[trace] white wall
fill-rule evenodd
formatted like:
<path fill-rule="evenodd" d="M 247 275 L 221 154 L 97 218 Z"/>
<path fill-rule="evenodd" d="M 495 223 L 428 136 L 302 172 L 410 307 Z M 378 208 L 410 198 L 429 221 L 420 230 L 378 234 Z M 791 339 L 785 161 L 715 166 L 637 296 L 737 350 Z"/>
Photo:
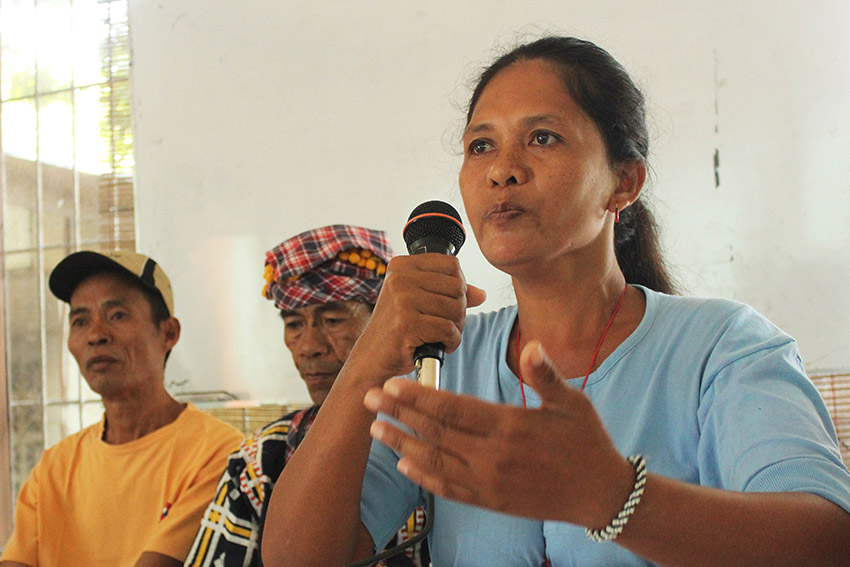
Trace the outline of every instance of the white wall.
<path fill-rule="evenodd" d="M 260 297 L 264 252 L 292 234 L 320 225 L 341 222 L 386 229 L 397 251 L 403 251 L 400 230 L 411 209 L 421 201 L 437 197 L 461 206 L 455 177 L 460 163 L 458 137 L 469 84 L 500 46 L 510 45 L 519 34 L 536 37 L 542 30 L 580 36 L 598 42 L 622 62 L 646 91 L 653 125 L 654 194 L 670 260 L 691 293 L 730 297 L 752 304 L 797 339 L 809 369 L 850 368 L 850 294 L 843 292 L 850 277 L 850 215 L 845 204 L 850 186 L 850 4 L 843 0 L 817 0 L 806 2 L 657 0 L 513 1 L 311 1 L 131 0 L 139 248 L 161 262 L 172 279 L 184 334 L 169 364 L 168 377 L 177 390 L 226 389 L 257 399 L 303 402 L 308 399 L 281 341 L 282 327 L 270 302 Z M 459 254 L 469 281 L 489 290 L 488 310 L 511 301 L 506 278 L 487 265 L 472 241 Z"/>

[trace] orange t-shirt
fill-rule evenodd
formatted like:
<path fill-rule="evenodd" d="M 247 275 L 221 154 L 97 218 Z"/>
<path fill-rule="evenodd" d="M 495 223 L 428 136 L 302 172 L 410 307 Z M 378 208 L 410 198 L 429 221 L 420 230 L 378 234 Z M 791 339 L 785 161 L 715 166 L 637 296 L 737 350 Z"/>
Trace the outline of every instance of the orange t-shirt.
<path fill-rule="evenodd" d="M 21 490 L 17 500 L 14 530 L 0 559 L 41 567 L 77 565 L 107 565 L 115 567 L 132 567 L 146 550 L 184 561 L 206 507 L 213 497 L 218 479 L 226 464 L 227 456 L 241 441 L 242 433 L 188 404 L 175 421 L 141 438 L 125 444 L 111 445 L 102 441 L 103 421 L 66 438 L 45 452 Z"/>

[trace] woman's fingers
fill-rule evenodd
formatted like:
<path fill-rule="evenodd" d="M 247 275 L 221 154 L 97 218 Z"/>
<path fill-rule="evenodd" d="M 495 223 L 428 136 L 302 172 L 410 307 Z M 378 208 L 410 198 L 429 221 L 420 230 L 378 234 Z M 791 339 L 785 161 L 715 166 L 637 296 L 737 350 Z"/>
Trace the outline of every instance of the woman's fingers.
<path fill-rule="evenodd" d="M 388 265 L 387 275 L 369 323 L 360 340 L 355 353 L 359 360 L 370 360 L 382 376 L 408 374 L 413 368 L 413 353 L 418 346 L 427 343 L 444 343 L 447 353 L 455 350 L 459 344 L 467 310 L 467 294 L 470 293 L 473 301 L 482 300 L 482 290 L 469 292 L 456 258 L 437 254 L 424 254 L 415 256 L 402 256 L 392 259 Z"/>
<path fill-rule="evenodd" d="M 369 410 L 389 415 L 395 422 L 378 421 L 371 429 L 372 436 L 402 455 L 397 468 L 410 479 L 435 494 L 494 510 L 518 515 L 579 523 L 588 517 L 591 496 L 611 486 L 613 474 L 619 476 L 629 466 L 616 450 L 589 399 L 577 390 L 566 385 L 541 352 L 526 352 L 522 362 L 533 377 L 528 383 L 541 389 L 542 407 L 530 410 L 507 405 L 490 403 L 468 396 L 433 390 L 406 379 L 392 379 L 385 382 L 383 388 L 373 388 L 365 395 L 364 404 Z"/>
<path fill-rule="evenodd" d="M 413 428 L 427 438 L 436 440 L 438 434 L 429 430 L 436 424 L 475 436 L 485 436 L 494 430 L 497 420 L 492 411 L 492 404 L 467 396 L 443 392 L 422 386 L 408 379 L 396 378 L 386 382 L 383 388 L 375 388 L 369 391 L 364 402 L 370 410 L 383 413 Z"/>

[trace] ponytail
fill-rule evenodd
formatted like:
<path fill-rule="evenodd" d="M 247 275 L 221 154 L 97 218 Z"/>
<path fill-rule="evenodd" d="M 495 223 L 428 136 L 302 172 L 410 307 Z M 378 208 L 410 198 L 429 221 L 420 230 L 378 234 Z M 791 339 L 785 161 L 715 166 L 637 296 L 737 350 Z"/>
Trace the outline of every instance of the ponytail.
<path fill-rule="evenodd" d="M 661 252 L 656 221 L 652 212 L 646 205 L 643 198 L 640 198 L 620 213 L 620 222 L 615 224 L 614 239 L 616 258 L 627 283 L 641 285 L 656 291 L 669 294 L 677 294 L 676 286 L 669 273 Z"/>

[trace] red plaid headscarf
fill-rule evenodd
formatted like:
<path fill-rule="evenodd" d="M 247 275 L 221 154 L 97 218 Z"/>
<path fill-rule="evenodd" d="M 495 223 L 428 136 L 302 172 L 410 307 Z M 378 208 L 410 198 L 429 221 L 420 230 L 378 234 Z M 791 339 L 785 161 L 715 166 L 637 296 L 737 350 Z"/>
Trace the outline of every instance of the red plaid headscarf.
<path fill-rule="evenodd" d="M 273 301 L 278 309 L 297 309 L 306 306 L 337 301 L 359 301 L 375 305 L 384 277 L 373 271 L 336 258 L 339 253 L 353 249 L 367 249 L 383 262 L 388 262 L 393 254 L 384 232 L 350 225 L 332 225 L 304 232 L 285 241 L 266 253 L 266 264 L 273 267 L 273 279 L 265 289 L 264 296 Z"/>

